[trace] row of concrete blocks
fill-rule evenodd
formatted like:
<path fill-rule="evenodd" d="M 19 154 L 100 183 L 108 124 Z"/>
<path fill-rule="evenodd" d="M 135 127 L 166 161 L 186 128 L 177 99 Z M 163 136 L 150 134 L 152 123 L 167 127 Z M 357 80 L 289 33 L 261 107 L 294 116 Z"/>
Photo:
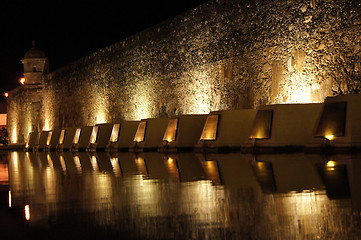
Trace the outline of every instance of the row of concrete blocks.
<path fill-rule="evenodd" d="M 78 128 L 68 128 L 60 130 L 34 132 L 30 132 L 26 145 L 26 150 L 95 151 L 107 150 L 112 151 L 123 151 L 140 152 L 147 151 L 170 152 L 192 151 L 201 152 L 220 152 L 231 151 L 254 152 L 335 151 L 350 151 L 361 149 L 361 95 L 346 95 L 348 96 L 329 97 L 322 103 L 300 104 L 281 104 L 261 106 L 257 109 L 245 109 L 217 111 L 202 115 L 181 115 L 169 118 L 152 118 L 139 121 L 123 121 L 119 123 L 108 123 Z"/>

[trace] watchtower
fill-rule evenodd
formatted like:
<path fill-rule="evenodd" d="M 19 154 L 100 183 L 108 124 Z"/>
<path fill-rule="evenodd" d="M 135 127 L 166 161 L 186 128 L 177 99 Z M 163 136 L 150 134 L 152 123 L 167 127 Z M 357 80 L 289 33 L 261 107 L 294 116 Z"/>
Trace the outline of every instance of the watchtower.
<path fill-rule="evenodd" d="M 49 66 L 48 61 L 45 55 L 41 50 L 37 49 L 35 45 L 35 41 L 33 41 L 32 44 L 32 48 L 25 53 L 24 57 L 25 58 L 21 59 L 22 64 L 23 62 L 24 68 L 25 85 L 36 84 L 41 84 L 42 82 L 42 76 L 48 72 L 49 70 Z"/>

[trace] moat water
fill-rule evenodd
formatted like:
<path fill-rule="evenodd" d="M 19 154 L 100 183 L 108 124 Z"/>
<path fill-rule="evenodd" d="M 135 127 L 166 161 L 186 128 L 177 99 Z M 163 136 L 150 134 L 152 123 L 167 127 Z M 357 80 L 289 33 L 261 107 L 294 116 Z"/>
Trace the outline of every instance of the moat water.
<path fill-rule="evenodd" d="M 361 155 L 342 155 L 330 156 L 295 154 L 273 155 L 248 155 L 237 153 L 227 154 L 199 155 L 192 153 L 167 155 L 156 153 L 147 153 L 136 155 L 129 153 L 48 153 L 3 152 L 0 159 L 0 239 L 93 239 L 98 237 L 102 239 L 360 239 L 361 232 Z"/>

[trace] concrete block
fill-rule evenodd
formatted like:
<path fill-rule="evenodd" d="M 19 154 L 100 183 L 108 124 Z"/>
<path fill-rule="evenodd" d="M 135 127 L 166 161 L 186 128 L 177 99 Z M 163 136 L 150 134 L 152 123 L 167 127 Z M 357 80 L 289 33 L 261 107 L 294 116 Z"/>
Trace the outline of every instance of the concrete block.
<path fill-rule="evenodd" d="M 28 138 L 25 146 L 25 150 L 29 151 L 33 151 L 34 149 L 38 144 L 40 135 L 39 136 L 39 132 L 35 131 L 34 132 L 30 132 L 28 136 Z"/>
<path fill-rule="evenodd" d="M 324 102 L 322 110 L 318 115 L 313 134 L 306 147 L 306 151 L 311 151 L 315 150 L 324 151 L 335 151 L 342 152 L 359 151 L 361 148 L 361 110 L 361 95 L 343 95 L 345 96 L 327 97 Z"/>
<path fill-rule="evenodd" d="M 62 130 L 57 129 L 55 130 L 49 131 L 47 142 L 47 144 L 46 149 L 51 151 L 56 149 L 57 146 L 59 142 L 59 139 L 61 135 Z"/>
<path fill-rule="evenodd" d="M 112 132 L 114 125 L 113 123 L 105 123 L 103 124 L 98 124 L 94 127 L 97 128 L 98 128 L 95 142 L 90 144 L 88 150 L 104 151 L 108 145 L 109 144 L 112 133 Z"/>
<path fill-rule="evenodd" d="M 162 142 L 158 149 L 159 152 L 172 152 L 189 151 L 193 151 L 194 146 L 198 141 L 208 115 L 179 115 L 169 119 L 167 127 L 163 137 Z"/>
<path fill-rule="evenodd" d="M 319 114 L 322 108 L 322 104 L 277 104 L 275 105 L 270 105 L 262 106 L 259 108 L 250 132 L 248 141 L 247 139 L 242 146 L 242 151 L 249 151 L 272 152 L 283 151 L 288 152 L 299 151 L 303 151 L 305 145 L 313 135 L 315 125 Z"/>
<path fill-rule="evenodd" d="M 77 129 L 77 131 L 75 135 L 73 143 L 72 150 L 77 151 L 84 151 L 89 147 L 90 143 L 91 136 L 93 128 L 93 126 L 84 126 L 82 127 Z"/>
<path fill-rule="evenodd" d="M 218 151 L 235 149 L 239 150 L 241 146 L 247 139 L 254 119 L 257 111 L 252 109 L 241 109 L 237 110 L 228 110 L 213 112 L 210 113 L 205 124 L 198 142 L 195 146 L 195 151 Z"/>
<path fill-rule="evenodd" d="M 62 130 L 57 148 L 58 150 L 63 151 L 70 151 L 73 145 L 74 139 L 76 133 L 78 128 L 72 127 L 74 128 L 70 128 L 62 129 Z"/>
<path fill-rule="evenodd" d="M 37 146 L 36 147 L 38 151 L 44 151 L 42 150 L 46 149 L 48 139 L 49 131 L 42 131 L 41 133 L 40 131 L 39 141 Z"/>
<path fill-rule="evenodd" d="M 127 151 L 129 150 L 129 146 L 133 143 L 136 132 L 138 127 L 139 121 L 122 121 L 121 123 L 115 124 L 113 126 L 110 142 L 108 144 L 107 149 L 111 151 Z"/>
<path fill-rule="evenodd" d="M 162 143 L 163 137 L 168 124 L 168 118 L 152 118 L 148 119 L 144 119 L 139 122 L 137 130 L 133 141 L 129 149 L 131 151 L 137 152 L 148 151 L 152 151 L 157 150 L 158 146 Z"/>

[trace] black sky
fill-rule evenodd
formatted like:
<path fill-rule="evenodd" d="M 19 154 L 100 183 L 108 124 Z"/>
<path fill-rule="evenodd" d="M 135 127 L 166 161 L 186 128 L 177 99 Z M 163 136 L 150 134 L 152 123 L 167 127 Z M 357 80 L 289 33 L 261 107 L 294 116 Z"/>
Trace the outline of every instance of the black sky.
<path fill-rule="evenodd" d="M 20 60 L 31 47 L 31 43 L 34 39 L 38 48 L 44 51 L 50 62 L 50 71 L 55 69 L 127 37 L 140 31 L 197 6 L 208 0 L 151 0 L 145 1 L 133 0 L 129 2 L 122 0 L 115 1 L 101 0 L 96 1 L 86 0 L 50 0 L 46 1 L 8 0 L 1 0 L 0 8 L 0 93 L 10 90 L 20 85 L 18 80 L 22 75 L 22 65 Z"/>

